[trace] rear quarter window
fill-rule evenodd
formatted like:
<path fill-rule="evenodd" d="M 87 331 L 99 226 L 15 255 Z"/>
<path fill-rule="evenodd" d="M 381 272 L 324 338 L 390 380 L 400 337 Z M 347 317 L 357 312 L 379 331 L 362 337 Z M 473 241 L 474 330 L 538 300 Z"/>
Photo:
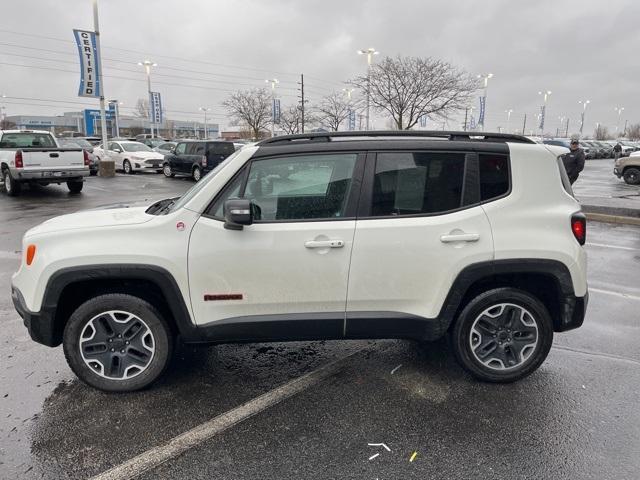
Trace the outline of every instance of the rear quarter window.
<path fill-rule="evenodd" d="M 233 154 L 235 150 L 233 143 L 227 142 L 217 142 L 209 145 L 209 152 L 214 154 L 219 155 L 227 156 Z"/>
<path fill-rule="evenodd" d="M 498 198 L 504 196 L 509 192 L 510 186 L 509 158 L 508 155 L 497 154 L 479 153 L 479 160 L 480 194 L 482 202 Z"/>

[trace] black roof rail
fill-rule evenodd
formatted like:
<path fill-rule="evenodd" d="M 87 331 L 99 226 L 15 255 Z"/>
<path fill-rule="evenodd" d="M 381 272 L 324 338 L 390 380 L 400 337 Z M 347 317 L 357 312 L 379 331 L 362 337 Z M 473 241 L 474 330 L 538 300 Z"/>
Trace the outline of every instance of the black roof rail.
<path fill-rule="evenodd" d="M 444 131 L 436 130 L 432 131 L 418 130 L 417 131 L 407 130 L 399 131 L 395 130 L 393 131 L 355 131 L 323 132 L 303 134 L 286 135 L 269 138 L 258 142 L 258 145 L 273 145 L 294 144 L 310 142 L 330 142 L 335 138 L 360 140 L 364 137 L 374 139 L 383 137 L 408 138 L 433 138 L 454 141 L 473 141 L 503 143 L 509 142 L 518 143 L 526 143 L 535 144 L 536 142 L 522 135 L 499 133 L 454 131 Z"/>

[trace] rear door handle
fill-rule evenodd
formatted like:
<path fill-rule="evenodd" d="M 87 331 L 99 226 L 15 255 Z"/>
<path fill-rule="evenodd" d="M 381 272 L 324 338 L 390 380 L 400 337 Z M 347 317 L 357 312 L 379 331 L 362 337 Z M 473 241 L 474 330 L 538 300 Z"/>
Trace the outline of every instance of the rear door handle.
<path fill-rule="evenodd" d="M 342 248 L 344 245 L 344 241 L 340 240 L 311 240 L 305 242 L 304 245 L 307 248 Z"/>
<path fill-rule="evenodd" d="M 462 233 L 460 234 L 454 234 L 442 235 L 440 238 L 441 242 L 445 243 L 462 242 L 474 242 L 479 241 L 480 235 L 476 233 Z"/>

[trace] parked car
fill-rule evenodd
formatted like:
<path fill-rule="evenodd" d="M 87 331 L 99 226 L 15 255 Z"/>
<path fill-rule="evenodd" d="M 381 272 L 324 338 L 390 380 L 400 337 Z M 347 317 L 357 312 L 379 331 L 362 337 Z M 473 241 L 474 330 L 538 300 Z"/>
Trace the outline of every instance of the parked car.
<path fill-rule="evenodd" d="M 617 159 L 614 166 L 614 173 L 618 178 L 622 178 L 628 185 L 640 185 L 640 152 L 634 152 L 628 156 Z"/>
<path fill-rule="evenodd" d="M 94 210 L 56 217 L 26 232 L 21 246 L 26 255 L 12 281 L 12 300 L 33 340 L 52 347 L 62 344 L 70 368 L 87 384 L 108 391 L 133 391 L 149 385 L 166 369 L 176 342 L 209 343 L 298 340 L 397 338 L 432 341 L 447 335 L 457 360 L 475 377 L 489 382 L 512 382 L 533 373 L 548 356 L 555 334 L 582 326 L 588 299 L 585 244 L 587 223 L 560 160 L 548 148 L 517 135 L 458 132 L 342 132 L 275 137 L 235 152 L 180 199 L 168 199 L 140 208 Z M 296 172 L 286 179 L 279 176 L 282 169 Z"/>
<path fill-rule="evenodd" d="M 144 140 L 151 139 L 165 140 L 166 141 L 165 139 L 157 135 L 145 134 L 139 134 L 134 137 L 135 141 L 144 142 Z"/>
<path fill-rule="evenodd" d="M 89 153 L 81 148 L 65 148 L 59 145 L 55 137 L 49 131 L 33 130 L 0 130 L 0 171 L 4 184 L 4 190 L 8 196 L 18 196 L 24 184 L 37 184 L 45 186 L 51 183 L 59 184 L 66 183 L 71 193 L 80 193 L 83 187 L 84 177 L 89 176 Z"/>
<path fill-rule="evenodd" d="M 89 165 L 90 175 L 93 176 L 97 175 L 99 166 L 99 163 L 96 156 L 93 153 L 94 148 L 93 145 L 83 138 L 79 137 L 63 137 L 57 139 L 60 146 L 67 147 L 79 147 L 81 148 L 89 153 Z"/>
<path fill-rule="evenodd" d="M 165 156 L 163 166 L 163 172 L 166 177 L 172 177 L 177 174 L 188 175 L 192 177 L 195 181 L 199 181 L 204 175 L 213 169 L 226 158 L 236 151 L 232 142 L 224 141 L 208 141 L 189 141 L 179 142 L 176 146 L 174 152 Z"/>
<path fill-rule="evenodd" d="M 596 153 L 594 148 L 583 141 L 579 141 L 579 145 L 583 150 L 585 155 L 585 159 L 592 159 L 596 158 Z"/>
<path fill-rule="evenodd" d="M 603 141 L 592 141 L 591 143 L 596 145 L 599 150 L 599 158 L 613 158 L 613 148 L 608 144 Z"/>
<path fill-rule="evenodd" d="M 570 148 L 570 139 L 560 138 L 556 139 L 547 139 L 542 143 L 549 145 L 563 146 L 562 147 Z"/>
<path fill-rule="evenodd" d="M 123 171 L 127 174 L 131 174 L 140 171 L 144 171 L 161 172 L 164 156 L 156 152 L 154 152 L 147 146 L 139 142 L 125 141 L 110 141 L 108 144 L 108 158 L 115 161 L 115 168 Z M 107 156 L 102 146 L 93 149 L 99 161 Z"/>
<path fill-rule="evenodd" d="M 152 148 L 152 150 L 163 155 L 167 155 L 173 153 L 178 142 L 168 141 L 169 142 L 164 142 L 160 144 L 154 148 Z"/>
<path fill-rule="evenodd" d="M 167 142 L 167 140 L 160 138 L 155 137 L 157 138 L 149 138 L 140 140 L 140 143 L 142 143 L 148 146 L 152 149 L 153 149 L 158 146 Z"/>

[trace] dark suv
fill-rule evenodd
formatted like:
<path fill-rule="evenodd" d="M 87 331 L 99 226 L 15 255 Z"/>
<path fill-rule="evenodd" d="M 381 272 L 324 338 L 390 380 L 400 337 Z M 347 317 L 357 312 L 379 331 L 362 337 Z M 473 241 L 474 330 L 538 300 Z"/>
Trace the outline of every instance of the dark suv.
<path fill-rule="evenodd" d="M 173 153 L 165 156 L 165 161 L 163 165 L 163 172 L 166 177 L 173 177 L 177 174 L 185 174 L 191 176 L 195 181 L 199 181 L 202 177 L 235 151 L 235 148 L 232 142 L 222 141 L 185 141 L 177 144 Z"/>

